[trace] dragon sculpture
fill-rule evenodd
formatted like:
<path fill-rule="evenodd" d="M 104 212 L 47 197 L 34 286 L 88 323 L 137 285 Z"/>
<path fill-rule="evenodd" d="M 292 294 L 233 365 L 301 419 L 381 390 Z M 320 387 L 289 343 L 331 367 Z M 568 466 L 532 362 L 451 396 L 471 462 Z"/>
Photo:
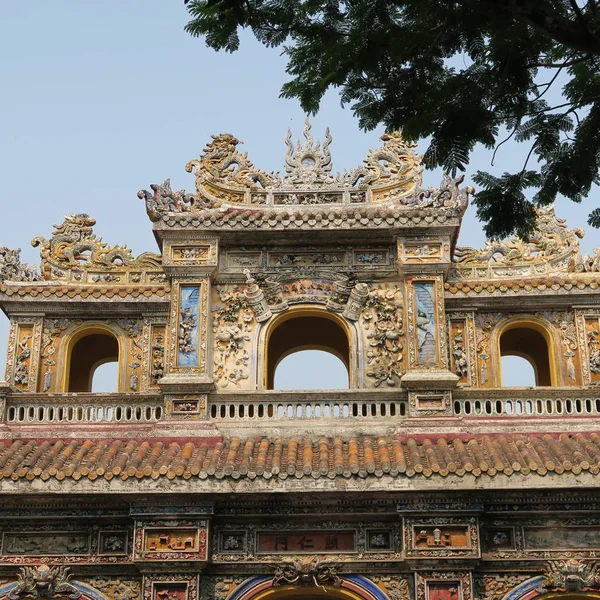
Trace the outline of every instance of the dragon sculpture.
<path fill-rule="evenodd" d="M 308 556 L 285 561 L 281 564 L 272 564 L 271 567 L 275 568 L 275 574 L 271 583 L 275 587 L 282 585 L 311 586 L 321 587 L 325 589 L 325 585 L 332 585 L 339 588 L 343 582 L 337 571 L 341 563 L 333 561 L 321 561 L 317 556 Z"/>
<path fill-rule="evenodd" d="M 144 253 L 136 258 L 126 246 L 116 246 L 110 247 L 93 233 L 93 227 L 96 223 L 95 219 L 84 213 L 66 215 L 63 224 L 55 225 L 53 234 L 50 240 L 40 236 L 33 239 L 31 243 L 33 247 L 40 247 L 40 253 L 42 261 L 42 273 L 45 279 L 52 279 L 61 275 L 63 269 L 83 270 L 90 268 L 109 270 L 134 266 L 138 268 L 156 269 L 160 268 L 160 257 L 152 253 Z"/>
<path fill-rule="evenodd" d="M 37 567 L 21 567 L 19 577 L 14 588 L 8 593 L 7 598 L 10 600 L 38 600 L 45 599 L 52 600 L 58 598 L 68 598 L 68 600 L 77 600 L 83 595 L 71 582 L 71 576 L 69 567 L 62 566 L 52 567 L 44 564 Z"/>

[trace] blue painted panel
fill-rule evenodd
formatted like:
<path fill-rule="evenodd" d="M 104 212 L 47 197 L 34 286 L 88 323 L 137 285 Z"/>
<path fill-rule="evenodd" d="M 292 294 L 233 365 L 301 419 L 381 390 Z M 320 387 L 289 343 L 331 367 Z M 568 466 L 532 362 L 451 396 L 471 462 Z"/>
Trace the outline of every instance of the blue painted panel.
<path fill-rule="evenodd" d="M 426 282 L 419 282 L 414 284 L 416 315 L 417 349 L 417 362 L 421 364 L 433 364 L 438 361 L 437 354 L 437 329 L 434 284 Z"/>
<path fill-rule="evenodd" d="M 178 335 L 178 366 L 198 366 L 199 334 L 198 326 L 200 310 L 200 288 L 197 286 L 181 286 L 180 291 L 179 322 Z"/>

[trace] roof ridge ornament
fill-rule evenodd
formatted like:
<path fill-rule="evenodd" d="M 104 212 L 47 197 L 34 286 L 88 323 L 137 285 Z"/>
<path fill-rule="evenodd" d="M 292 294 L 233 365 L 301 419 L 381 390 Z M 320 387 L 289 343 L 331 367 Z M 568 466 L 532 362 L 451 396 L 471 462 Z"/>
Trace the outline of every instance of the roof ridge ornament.
<path fill-rule="evenodd" d="M 286 152 L 283 173 L 262 171 L 254 166 L 247 154 L 239 151 L 238 147 L 242 142 L 230 133 L 214 135 L 201 156 L 188 162 L 185 169 L 195 175 L 196 194 L 188 195 L 183 191 L 171 191 L 169 179 L 159 186 L 152 186 L 152 192 L 141 190 L 137 195 L 146 201 L 146 209 L 151 220 L 156 222 L 173 213 L 212 213 L 216 215 L 242 206 L 251 210 L 272 209 L 278 214 L 291 210 L 306 213 L 315 205 L 327 206 L 326 210 L 356 210 L 361 205 L 378 205 L 389 210 L 416 211 L 425 208 L 445 212 L 447 216 L 461 216 L 466 208 L 471 187 L 458 188 L 463 179 L 455 180 L 445 176 L 439 188 L 422 189 L 423 157 L 415 151 L 415 144 L 405 139 L 400 132 L 387 132 L 381 136 L 382 146 L 369 151 L 364 164 L 337 174 L 332 173 L 331 136 L 330 129 L 326 129 L 323 143 L 313 138 L 311 121 L 307 116 L 303 131 L 304 141 L 292 142 L 292 131 L 288 130 L 285 140 Z"/>
<path fill-rule="evenodd" d="M 474 277 L 485 277 L 491 274 L 488 270 L 492 269 L 496 277 L 545 273 L 590 272 L 596 271 L 600 266 L 600 249 L 594 249 L 594 257 L 581 255 L 579 240 L 584 237 L 585 231 L 580 228 L 568 229 L 566 220 L 556 215 L 554 205 L 546 208 L 536 207 L 537 225 L 527 241 L 515 235 L 502 240 L 495 239 L 486 241 L 482 249 L 457 246 L 454 253 L 455 275 L 465 278 Z"/>
<path fill-rule="evenodd" d="M 293 132 L 289 128 L 285 141 L 287 148 L 285 160 L 285 169 L 287 174 L 281 183 L 281 187 L 289 185 L 294 186 L 305 185 L 317 187 L 335 184 L 336 180 L 328 174 L 332 171 L 332 159 L 329 149 L 332 139 L 329 128 L 325 129 L 325 139 L 322 150 L 319 139 L 315 144 L 310 132 L 312 127 L 308 115 L 305 120 L 303 135 L 306 141 L 303 145 L 299 139 L 295 149 L 291 140 Z"/>

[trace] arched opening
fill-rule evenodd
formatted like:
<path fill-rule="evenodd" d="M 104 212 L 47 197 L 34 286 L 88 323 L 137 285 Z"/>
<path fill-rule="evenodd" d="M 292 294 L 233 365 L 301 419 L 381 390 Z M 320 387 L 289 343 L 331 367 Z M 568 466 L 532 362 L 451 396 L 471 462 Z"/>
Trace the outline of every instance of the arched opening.
<path fill-rule="evenodd" d="M 242 583 L 228 596 L 228 600 L 283 600 L 289 598 L 297 600 L 389 600 L 388 596 L 380 587 L 364 576 L 351 574 L 340 576 L 337 580 L 327 581 L 319 580 L 316 585 L 310 585 L 316 583 L 308 576 L 305 585 L 288 585 L 282 582 L 274 587 L 272 578 L 261 576 L 251 577 Z"/>
<path fill-rule="evenodd" d="M 92 375 L 91 387 L 90 391 L 94 393 L 110 393 L 118 391 L 118 378 L 119 372 L 118 365 L 118 361 L 114 360 L 97 366 Z"/>
<path fill-rule="evenodd" d="M 273 389 L 284 390 L 349 389 L 349 376 L 347 367 L 342 360 L 330 352 L 319 350 L 302 350 L 288 355 L 280 361 L 275 370 Z"/>
<path fill-rule="evenodd" d="M 520 383 L 507 383 L 513 380 L 518 381 L 524 373 L 505 373 L 504 357 L 518 357 L 530 364 L 534 374 L 533 384 L 523 384 L 538 386 L 550 386 L 554 384 L 550 356 L 550 346 L 546 331 L 538 325 L 517 323 L 505 329 L 500 336 L 500 354 L 502 361 L 502 386 L 524 385 Z M 507 368 L 510 370 L 523 368 L 525 362 L 521 361 L 519 363 L 509 362 Z"/>
<path fill-rule="evenodd" d="M 345 328 L 334 315 L 317 311 L 295 311 L 281 316 L 279 320 L 275 320 L 267 338 L 266 353 L 266 388 L 271 389 L 333 389 L 348 388 L 350 381 L 350 347 L 348 335 Z M 295 371 L 293 379 L 298 383 L 296 385 L 288 378 L 281 379 L 279 371 L 280 363 L 283 369 L 282 374 L 291 367 Z M 345 371 L 345 385 L 340 385 L 341 366 Z M 332 368 L 331 377 L 327 375 L 327 368 Z M 324 382 L 327 386 L 319 387 L 318 381 Z M 275 388 L 275 371 L 279 372 Z M 325 357 L 324 353 L 329 353 L 332 357 Z M 327 382 L 335 386 L 329 388 Z M 282 362 L 289 356 L 289 361 Z"/>
<path fill-rule="evenodd" d="M 108 363 L 118 363 L 119 357 L 119 346 L 117 338 L 106 330 L 94 329 L 90 331 L 84 331 L 74 338 L 68 357 L 68 371 L 66 392 L 88 392 L 95 391 L 92 386 L 93 380 L 96 387 L 108 387 L 108 381 L 104 382 L 104 376 L 97 380 L 94 376 L 98 368 Z M 115 384 L 111 391 L 117 391 L 118 387 L 115 376 Z M 98 391 L 110 391 L 103 389 L 98 389 Z"/>
<path fill-rule="evenodd" d="M 502 387 L 532 387 L 536 386 L 536 375 L 534 365 L 526 358 L 522 356 L 508 355 L 501 356 L 502 374 Z"/>

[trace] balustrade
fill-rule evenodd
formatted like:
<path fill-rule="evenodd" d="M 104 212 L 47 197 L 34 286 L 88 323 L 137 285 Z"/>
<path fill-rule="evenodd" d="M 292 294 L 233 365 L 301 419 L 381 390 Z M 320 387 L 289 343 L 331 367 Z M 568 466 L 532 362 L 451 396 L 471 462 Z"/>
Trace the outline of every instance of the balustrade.
<path fill-rule="evenodd" d="M 18 424 L 99 423 L 150 423 L 158 421 L 163 417 L 163 401 L 161 396 L 144 396 L 116 394 L 99 395 L 95 394 L 78 394 L 76 398 L 72 394 L 44 395 L 30 395 L 25 396 L 20 394 L 8 398 L 6 410 L 6 422 Z"/>

